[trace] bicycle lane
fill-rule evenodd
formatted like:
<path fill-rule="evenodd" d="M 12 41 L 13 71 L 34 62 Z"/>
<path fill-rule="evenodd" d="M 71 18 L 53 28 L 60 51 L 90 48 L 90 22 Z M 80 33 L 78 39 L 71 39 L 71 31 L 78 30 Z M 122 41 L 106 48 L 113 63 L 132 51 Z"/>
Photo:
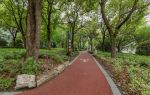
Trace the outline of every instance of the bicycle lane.
<path fill-rule="evenodd" d="M 51 80 L 39 87 L 28 91 L 22 93 L 16 95 L 113 95 L 110 87 L 105 77 L 102 72 L 97 65 L 95 61 L 91 55 L 87 53 L 82 53 L 73 63 L 73 64 L 68 67 L 65 71 L 52 80 Z"/>

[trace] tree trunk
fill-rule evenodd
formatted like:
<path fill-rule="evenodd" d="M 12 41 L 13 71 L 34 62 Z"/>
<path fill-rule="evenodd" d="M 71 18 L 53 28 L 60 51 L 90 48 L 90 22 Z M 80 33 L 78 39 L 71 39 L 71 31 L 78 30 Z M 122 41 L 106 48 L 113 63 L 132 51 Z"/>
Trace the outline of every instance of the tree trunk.
<path fill-rule="evenodd" d="M 49 4 L 50 8 L 50 9 L 48 13 L 48 17 L 47 21 L 48 19 L 47 30 L 47 37 L 48 45 L 48 49 L 51 49 L 51 17 L 52 5 L 50 6 Z"/>
<path fill-rule="evenodd" d="M 14 49 L 16 45 L 16 39 L 18 31 L 13 29 L 14 28 L 10 28 L 9 31 L 12 37 L 12 42 Z"/>
<path fill-rule="evenodd" d="M 31 57 L 36 60 L 38 59 L 39 49 L 39 37 L 40 27 L 41 11 L 41 0 L 28 0 L 28 11 L 27 26 L 26 41 L 26 49 L 27 57 Z"/>
<path fill-rule="evenodd" d="M 24 46 L 25 49 L 26 47 L 26 40 L 25 33 L 23 32 L 21 32 L 23 42 Z"/>
<path fill-rule="evenodd" d="M 13 48 L 15 48 L 16 44 L 16 37 L 13 37 Z"/>
<path fill-rule="evenodd" d="M 112 58 L 116 58 L 116 53 L 117 55 L 116 50 L 116 37 L 112 35 L 110 36 L 111 48 L 111 56 Z"/>
<path fill-rule="evenodd" d="M 102 51 L 105 51 L 105 31 L 104 34 L 102 36 L 102 42 L 101 47 Z"/>
<path fill-rule="evenodd" d="M 47 10 L 48 11 L 47 18 L 47 23 L 48 21 L 47 26 L 47 37 L 48 45 L 48 49 L 51 49 L 51 19 L 53 6 L 54 0 L 49 0 L 51 1 L 47 1 L 48 5 Z"/>
<path fill-rule="evenodd" d="M 115 58 L 116 56 L 116 40 L 117 34 L 118 34 L 120 29 L 131 17 L 134 12 L 135 10 L 136 12 L 137 5 L 139 1 L 140 0 L 134 0 L 134 2 L 132 8 L 129 8 L 131 9 L 127 11 L 129 11 L 127 15 L 125 13 L 126 16 L 121 20 L 123 21 L 119 21 L 116 25 L 117 25 L 114 30 L 110 23 L 107 17 L 105 10 L 105 4 L 108 2 L 105 0 L 100 0 L 101 11 L 102 17 L 106 26 L 108 31 L 110 34 L 111 49 L 112 53 L 111 56 L 112 54 L 112 58 Z"/>
<path fill-rule="evenodd" d="M 93 50 L 93 38 L 90 38 L 91 42 L 91 53 Z"/>
<path fill-rule="evenodd" d="M 85 41 L 82 41 L 82 48 L 85 49 Z"/>
<path fill-rule="evenodd" d="M 78 50 L 80 50 L 80 42 L 78 40 Z"/>
<path fill-rule="evenodd" d="M 61 42 L 61 47 L 64 48 L 64 42 Z"/>
<path fill-rule="evenodd" d="M 50 23 L 47 25 L 47 39 L 48 49 L 51 49 L 51 34 Z"/>
<path fill-rule="evenodd" d="M 121 52 L 121 41 L 119 41 L 117 46 L 118 52 Z"/>
<path fill-rule="evenodd" d="M 72 38 L 71 43 L 72 51 L 74 51 L 74 32 L 72 30 Z"/>
<path fill-rule="evenodd" d="M 80 34 L 79 39 L 79 50 L 83 49 L 82 48 L 82 38 Z"/>
<path fill-rule="evenodd" d="M 121 51 L 120 45 L 117 46 L 118 52 L 122 52 Z"/>
<path fill-rule="evenodd" d="M 26 47 L 26 40 L 25 33 L 23 29 L 22 23 L 21 21 L 20 26 L 21 30 L 20 28 L 21 33 L 24 46 L 25 49 Z"/>
<path fill-rule="evenodd" d="M 24 46 L 26 49 L 26 40 L 25 33 L 23 28 L 22 17 L 20 17 L 19 22 L 19 29 L 21 33 Z"/>

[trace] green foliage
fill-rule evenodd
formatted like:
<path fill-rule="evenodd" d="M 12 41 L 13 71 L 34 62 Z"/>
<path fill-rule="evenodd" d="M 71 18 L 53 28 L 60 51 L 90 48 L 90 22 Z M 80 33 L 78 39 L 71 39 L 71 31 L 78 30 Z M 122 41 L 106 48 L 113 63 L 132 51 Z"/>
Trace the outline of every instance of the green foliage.
<path fill-rule="evenodd" d="M 12 54 L 7 54 L 5 55 L 5 59 L 20 59 L 24 57 L 25 55 L 25 53 L 17 52 L 19 51 L 16 51 L 12 52 Z"/>
<path fill-rule="evenodd" d="M 74 57 L 78 55 L 79 53 L 80 52 L 76 51 L 72 53 L 72 57 L 73 55 Z"/>
<path fill-rule="evenodd" d="M 106 40 L 105 38 L 104 49 L 104 50 L 108 52 L 111 51 L 110 40 L 108 37 Z M 98 48 L 100 49 L 102 47 Z M 98 45 L 100 46 L 102 45 Z"/>
<path fill-rule="evenodd" d="M 0 89 L 4 89 L 3 90 L 7 89 L 12 86 L 12 85 L 15 81 L 15 78 L 17 74 L 19 74 L 20 69 L 21 65 L 17 60 L 14 60 L 10 59 L 12 60 L 8 60 L 2 61 L 0 63 Z"/>
<path fill-rule="evenodd" d="M 21 70 L 21 74 L 33 74 L 34 75 L 38 73 L 38 62 L 37 62 L 31 58 L 28 58 L 24 64 L 22 66 Z"/>
<path fill-rule="evenodd" d="M 23 48 L 23 43 L 21 39 L 17 39 L 15 43 L 15 47 L 18 48 Z"/>
<path fill-rule="evenodd" d="M 0 59 L 0 72 L 4 71 L 3 70 L 4 64 L 3 65 L 3 61 L 4 60 Z"/>
<path fill-rule="evenodd" d="M 140 55 L 145 55 L 150 56 L 150 41 L 146 41 L 148 42 L 145 42 L 139 45 L 136 49 L 136 53 Z"/>
<path fill-rule="evenodd" d="M 48 57 L 53 59 L 57 62 L 60 63 L 64 62 L 64 61 L 66 58 L 67 57 L 64 49 L 59 48 L 55 48 L 57 49 L 47 50 L 42 49 L 44 50 L 40 50 L 40 55 L 38 56 L 44 58 L 45 56 L 49 56 Z M 60 57 L 60 55 L 61 55 L 61 56 Z"/>
<path fill-rule="evenodd" d="M 106 59 L 111 63 L 112 63 L 114 67 L 116 72 L 118 72 L 118 76 L 120 71 L 121 71 L 121 67 L 125 65 L 128 66 L 128 71 L 131 84 L 130 83 L 131 88 L 129 89 L 132 89 L 134 91 L 139 91 L 143 94 L 141 95 L 148 95 L 150 92 L 150 78 L 149 80 L 150 76 L 150 56 L 143 56 L 131 54 L 127 54 L 119 53 L 116 59 L 111 59 L 110 53 L 106 52 L 102 52 L 100 50 L 97 54 L 97 56 L 100 56 Z"/>
<path fill-rule="evenodd" d="M 10 58 L 14 59 L 18 59 L 25 54 L 25 49 L 20 49 L 6 48 L 1 48 L 0 51 L 0 59 L 4 59 L 2 60 L 9 58 L 7 59 L 12 59 Z"/>
<path fill-rule="evenodd" d="M 21 65 L 18 60 L 10 59 L 12 60 L 3 61 L 5 62 L 1 63 L 1 65 L 3 68 L 1 70 L 2 76 L 4 71 L 7 75 L 8 73 L 8 77 L 15 77 L 13 76 L 17 74 L 19 70 Z M 5 76 L 5 75 L 4 74 L 4 76 Z"/>
<path fill-rule="evenodd" d="M 141 25 L 140 26 L 136 28 L 136 32 L 134 33 L 134 37 L 136 41 L 138 44 L 138 45 L 142 43 L 150 40 L 150 36 L 149 38 L 150 32 L 150 27 L 146 25 L 144 24 L 146 23 L 141 23 Z"/>
<path fill-rule="evenodd" d="M 55 32 L 52 32 L 52 42 L 56 44 L 56 47 L 64 47 L 65 45 L 66 36 L 65 38 L 66 35 L 66 31 L 65 30 L 60 28 L 61 27 L 56 27 L 58 28 L 53 31 Z M 61 32 L 60 33 L 60 31 L 61 31 Z M 62 44 L 63 44 L 63 45 L 62 46 Z"/>
<path fill-rule="evenodd" d="M 100 0 L 52 0 L 53 4 L 50 0 L 42 0 L 42 12 L 40 36 L 40 42 L 41 48 L 47 48 L 47 35 L 48 13 L 48 9 L 51 16 L 50 19 L 50 27 L 49 27 L 51 31 L 50 38 L 53 47 L 65 47 L 66 41 L 66 31 L 72 32 L 74 35 L 74 47 L 84 49 L 92 43 L 88 38 L 93 34 L 93 46 L 97 45 L 100 41 L 99 32 L 99 24 L 98 26 L 99 21 L 102 21 L 101 14 L 99 15 L 100 10 L 99 6 Z M 145 15 L 147 15 L 147 8 L 145 7 L 149 2 L 149 0 L 138 0 L 137 6 L 138 7 L 133 13 L 129 20 L 119 29 L 115 29 L 117 25 L 124 21 L 130 11 L 131 10 L 135 0 L 106 0 L 106 5 L 105 12 L 108 19 L 113 32 L 116 32 L 115 36 L 117 37 L 116 40 L 117 47 L 121 47 L 121 50 L 125 46 L 135 41 L 135 44 L 139 44 L 148 40 L 150 31 L 149 33 L 150 28 L 146 24 Z M 5 29 L 4 34 L 0 34 L 1 39 L 0 40 L 0 47 L 6 46 L 12 44 L 8 44 L 5 42 L 12 42 L 12 36 L 16 35 L 13 33 L 9 33 L 8 30 L 12 28 L 16 28 L 18 32 L 16 40 L 16 47 L 23 47 L 23 41 L 21 32 L 25 32 L 26 28 L 27 4 L 27 0 L 3 0 L 0 4 L 0 16 L 1 14 L 0 22 L 0 26 Z M 25 49 L 13 49 L 0 49 L 0 72 L 8 72 L 11 76 L 17 73 L 37 74 L 38 68 L 38 63 L 33 60 L 34 59 L 29 58 L 25 63 L 20 61 L 24 61 Z M 102 53 L 102 56 L 106 57 L 112 61 L 111 62 L 115 63 L 115 70 L 119 72 L 122 66 L 126 61 L 131 67 L 144 68 L 148 69 L 150 66 L 150 61 L 147 57 L 143 56 L 134 55 L 126 54 L 119 54 L 116 60 L 111 60 L 109 53 L 105 53 L 99 52 Z M 61 63 L 68 58 L 67 57 L 64 49 L 53 49 L 49 50 L 41 49 L 38 57 L 43 57 L 47 56 L 53 59 L 59 63 Z M 110 33 L 106 33 L 105 48 L 106 51 L 110 51 L 110 43 L 108 35 Z M 145 50 L 144 53 L 149 53 L 149 44 Z M 73 56 L 78 54 L 78 52 L 74 52 Z M 2 36 L 5 34 L 9 34 L 8 38 L 7 36 Z M 131 73 L 135 71 L 131 70 Z M 84 45 L 79 45 L 79 43 Z M 138 82 L 133 82 L 136 83 Z"/>
<path fill-rule="evenodd" d="M 0 89 L 4 89 L 4 90 L 8 88 L 12 85 L 12 83 L 14 80 L 10 78 L 6 78 L 0 77 Z"/>
<path fill-rule="evenodd" d="M 25 49 L 17 49 L 13 48 L 15 49 L 9 48 L 1 48 L 0 51 L 1 55 L 0 53 L 0 89 L 3 89 L 4 90 L 12 86 L 15 81 L 16 76 L 19 74 L 34 74 L 38 75 L 40 72 L 39 68 L 40 62 L 37 62 L 32 59 L 33 58 L 28 58 L 25 62 L 24 59 L 25 53 Z M 67 58 L 65 50 L 61 48 L 56 48 L 54 49 L 49 50 L 43 49 L 41 49 L 40 52 L 40 56 L 44 56 L 47 55 L 51 58 L 57 61 L 57 63 L 62 63 Z"/>
<path fill-rule="evenodd" d="M 129 65 L 140 66 L 149 68 L 150 66 L 150 56 L 143 56 L 131 54 L 119 53 L 118 54 L 118 55 L 116 59 L 117 60 L 124 62 L 127 62 Z M 105 58 L 111 59 L 110 56 L 112 55 L 108 52 L 104 52 L 100 51 L 98 52 L 98 56 L 107 57 Z"/>
<path fill-rule="evenodd" d="M 6 47 L 8 43 L 6 43 L 8 42 L 0 37 L 0 47 Z"/>
<path fill-rule="evenodd" d="M 149 92 L 150 94 L 150 82 L 149 84 L 150 78 L 149 80 L 150 75 L 150 71 L 149 70 L 145 68 L 141 68 L 137 67 L 135 68 L 134 66 L 130 66 L 130 69 L 128 69 L 130 74 L 131 85 L 133 89 L 133 90 L 137 90 L 141 91 L 142 95 L 148 95 Z"/>

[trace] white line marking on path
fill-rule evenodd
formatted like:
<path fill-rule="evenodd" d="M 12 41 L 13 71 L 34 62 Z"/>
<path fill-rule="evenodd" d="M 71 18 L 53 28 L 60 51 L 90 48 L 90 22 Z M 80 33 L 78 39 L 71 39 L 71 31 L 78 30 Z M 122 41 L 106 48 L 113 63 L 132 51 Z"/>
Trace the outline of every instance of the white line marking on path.
<path fill-rule="evenodd" d="M 84 64 L 85 63 L 89 61 L 88 57 L 87 59 L 80 59 L 80 62 L 81 60 Z"/>

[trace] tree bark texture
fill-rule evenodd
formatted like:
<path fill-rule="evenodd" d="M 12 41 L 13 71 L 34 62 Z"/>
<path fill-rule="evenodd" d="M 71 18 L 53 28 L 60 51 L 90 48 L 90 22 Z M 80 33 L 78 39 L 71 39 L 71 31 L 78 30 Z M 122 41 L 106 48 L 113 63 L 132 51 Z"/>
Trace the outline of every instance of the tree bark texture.
<path fill-rule="evenodd" d="M 28 0 L 28 11 L 27 22 L 27 26 L 26 41 L 26 49 L 27 57 L 31 57 L 36 60 L 38 59 L 39 51 L 39 41 L 40 43 L 39 38 L 40 27 L 41 13 L 41 0 Z"/>
<path fill-rule="evenodd" d="M 105 5 L 107 1 L 105 0 L 100 0 L 101 12 L 103 20 L 106 26 L 109 33 L 111 45 L 111 54 L 112 58 L 116 58 L 116 52 L 117 54 L 116 47 L 116 38 L 118 34 L 121 27 L 129 20 L 136 9 L 137 8 L 137 4 L 139 0 L 134 0 L 133 6 L 132 7 L 129 11 L 129 12 L 121 22 L 119 18 L 119 22 L 117 23 L 115 28 L 113 30 L 113 27 L 111 26 L 109 21 L 105 13 Z"/>

